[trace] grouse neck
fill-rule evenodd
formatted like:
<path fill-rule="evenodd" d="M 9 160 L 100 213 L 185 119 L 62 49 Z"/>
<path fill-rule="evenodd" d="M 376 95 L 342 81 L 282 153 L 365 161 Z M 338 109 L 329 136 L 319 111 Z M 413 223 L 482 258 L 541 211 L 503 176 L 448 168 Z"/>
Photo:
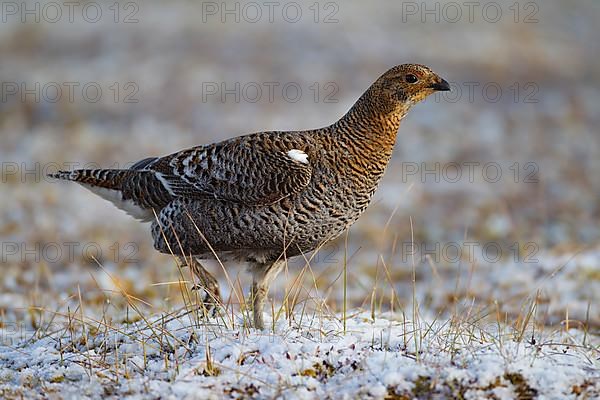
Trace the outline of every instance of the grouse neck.
<path fill-rule="evenodd" d="M 407 102 L 403 103 L 386 98 L 384 95 L 378 94 L 376 89 L 372 86 L 364 93 L 343 117 L 335 123 L 336 127 L 335 131 L 341 136 L 337 139 L 347 142 L 352 142 L 358 145 L 365 144 L 370 144 L 384 147 L 391 149 L 394 145 L 399 127 L 410 106 Z"/>

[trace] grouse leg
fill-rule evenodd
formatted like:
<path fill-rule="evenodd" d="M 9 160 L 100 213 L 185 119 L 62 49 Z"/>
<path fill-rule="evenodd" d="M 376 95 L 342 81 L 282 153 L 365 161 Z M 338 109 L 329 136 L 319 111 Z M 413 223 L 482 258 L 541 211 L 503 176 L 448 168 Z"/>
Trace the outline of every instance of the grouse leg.
<path fill-rule="evenodd" d="M 279 260 L 271 263 L 260 263 L 254 264 L 251 270 L 253 277 L 253 283 L 251 289 L 251 299 L 252 303 L 254 327 L 257 329 L 264 330 L 263 310 L 270 285 L 283 268 L 285 265 L 285 260 Z"/>
<path fill-rule="evenodd" d="M 222 301 L 218 281 L 210 272 L 206 270 L 198 260 L 198 259 L 192 256 L 193 257 L 181 257 L 180 259 L 184 264 L 189 266 L 193 274 L 198 278 L 198 282 L 192 288 L 192 290 L 201 290 L 205 293 L 202 296 L 202 308 L 204 312 L 214 317 L 216 314 L 218 306 L 222 305 Z"/>

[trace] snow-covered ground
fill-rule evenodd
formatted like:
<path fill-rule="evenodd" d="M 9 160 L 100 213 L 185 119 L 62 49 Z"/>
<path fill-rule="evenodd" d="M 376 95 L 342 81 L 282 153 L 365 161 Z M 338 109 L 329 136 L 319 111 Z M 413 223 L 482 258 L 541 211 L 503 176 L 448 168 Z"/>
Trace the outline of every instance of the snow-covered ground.
<path fill-rule="evenodd" d="M 593 299 L 599 288 L 597 278 L 584 278 L 598 262 L 598 251 L 590 250 L 574 256 L 542 256 L 537 268 L 514 264 L 481 266 L 463 277 L 441 279 L 448 271 L 418 278 L 417 283 L 388 288 L 389 294 L 379 294 L 376 284 L 372 289 L 376 299 L 362 311 L 351 307 L 344 316 L 338 297 L 321 287 L 285 285 L 285 290 L 276 290 L 266 316 L 267 329 L 261 332 L 249 327 L 249 311 L 242 307 L 244 292 L 225 288 L 226 303 L 215 318 L 205 319 L 196 306 L 197 298 L 184 281 L 148 282 L 135 273 L 120 275 L 115 265 L 74 276 L 54 275 L 54 289 L 50 295 L 34 290 L 26 295 L 35 297 L 28 309 L 10 308 L 0 331 L 0 394 L 7 398 L 57 397 L 62 398 L 250 398 L 388 398 L 539 399 L 592 398 L 600 397 L 600 344 L 597 309 Z M 143 288 L 176 286 L 173 292 L 150 293 Z M 25 302 L 19 295 L 4 295 L 3 301 Z M 352 304 L 361 288 L 348 287 Z M 384 299 L 396 299 L 389 307 L 376 304 Z M 181 297 L 182 307 L 173 306 L 177 297 Z M 302 272 L 296 272 L 290 280 L 297 281 Z M 75 290 L 62 286 L 77 282 Z M 82 294 L 80 284 L 88 287 Z"/>
<path fill-rule="evenodd" d="M 127 324 L 108 324 L 104 321 L 82 321 L 75 315 L 59 329 L 56 321 L 52 323 L 52 332 L 42 326 L 36 337 L 19 345 L 0 348 L 0 394 L 7 397 L 119 398 L 185 398 L 194 399 L 258 397 L 262 398 L 335 399 L 371 398 L 377 399 L 448 398 L 544 399 L 593 398 L 600 396 L 600 364 L 597 340 L 575 329 L 541 333 L 529 325 L 518 331 L 495 325 L 481 326 L 477 321 L 461 318 L 444 321 L 413 321 L 390 315 L 373 320 L 367 313 L 348 316 L 344 330 L 341 318 L 311 316 L 291 325 L 280 319 L 269 332 L 242 329 L 244 321 L 236 317 L 235 326 L 227 329 L 221 321 L 196 322 L 188 311 Z"/>
<path fill-rule="evenodd" d="M 272 20 L 264 2 L 133 2 L 96 1 L 74 6 L 73 22 L 67 7 L 55 22 L 55 1 L 2 2 L 0 18 L 0 398 L 126 397 L 153 398 L 292 397 L 457 398 L 599 398 L 600 326 L 600 134 L 600 76 L 599 3 L 591 1 L 482 1 L 470 8 L 463 2 L 354 1 L 298 3 L 303 11 L 298 22 L 290 22 L 293 9 L 277 5 Z M 425 63 L 454 84 L 452 93 L 430 98 L 413 108 L 402 124 L 391 164 L 370 208 L 343 238 L 326 245 L 308 260 L 296 257 L 274 284 L 267 308 L 272 329 L 259 333 L 247 327 L 242 306 L 249 279 L 240 265 L 227 265 L 229 282 L 217 264 L 207 265 L 218 276 L 227 305 L 219 320 L 197 320 L 184 282 L 189 271 L 179 271 L 171 257 L 154 252 L 147 228 L 79 186 L 52 182 L 44 173 L 77 166 L 125 166 L 145 157 L 259 130 L 315 128 L 336 120 L 380 73 L 403 61 Z M 286 85 L 302 89 L 297 101 L 281 90 Z M 89 22 L 98 7 L 103 11 L 98 22 Z M 94 87 L 101 89 L 102 97 L 94 102 Z M 346 259 L 346 287 L 341 279 Z M 277 83 L 271 100 L 268 86 Z M 263 13 L 256 22 L 256 3 Z M 223 6 L 235 14 L 221 15 Z"/>

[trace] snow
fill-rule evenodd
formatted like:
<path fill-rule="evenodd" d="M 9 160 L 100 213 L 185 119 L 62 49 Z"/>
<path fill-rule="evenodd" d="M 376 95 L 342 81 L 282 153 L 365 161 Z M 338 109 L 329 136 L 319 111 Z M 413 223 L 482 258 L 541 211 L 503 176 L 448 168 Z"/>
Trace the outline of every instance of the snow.
<path fill-rule="evenodd" d="M 244 321 L 238 315 L 236 328 L 223 328 L 209 320 L 192 326 L 184 311 L 167 319 L 161 315 L 150 321 L 110 327 L 105 334 L 101 328 L 96 334 L 87 333 L 87 343 L 81 330 L 50 332 L 16 345 L 0 347 L 0 392 L 36 397 L 40 391 L 64 393 L 84 393 L 92 398 L 103 398 L 107 392 L 112 397 L 145 398 L 147 393 L 164 398 L 234 398 L 252 396 L 267 398 L 280 396 L 294 399 L 351 398 L 357 397 L 380 399 L 391 395 L 411 397 L 424 396 L 450 397 L 462 392 L 466 398 L 491 397 L 514 398 L 515 394 L 527 390 L 543 398 L 572 398 L 574 387 L 583 387 L 590 398 L 600 393 L 599 342 L 592 343 L 579 331 L 534 332 L 535 344 L 528 340 L 516 341 L 512 332 L 478 334 L 466 321 L 458 327 L 443 322 L 421 321 L 417 327 L 415 343 L 413 322 L 397 319 L 398 315 L 389 314 L 374 321 L 367 314 L 358 314 L 346 321 L 347 332 L 342 332 L 341 316 L 324 318 L 324 324 L 339 329 L 323 335 L 322 327 L 299 326 L 282 319 L 276 322 L 274 331 L 258 331 L 241 327 Z M 100 384 L 105 391 L 88 390 Z"/>

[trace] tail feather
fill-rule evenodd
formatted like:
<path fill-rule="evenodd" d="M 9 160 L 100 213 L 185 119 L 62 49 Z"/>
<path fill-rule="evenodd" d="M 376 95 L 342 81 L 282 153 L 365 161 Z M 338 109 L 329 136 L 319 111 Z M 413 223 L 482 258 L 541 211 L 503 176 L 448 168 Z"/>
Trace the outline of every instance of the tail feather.
<path fill-rule="evenodd" d="M 123 182 L 131 175 L 131 171 L 127 170 L 113 169 L 76 169 L 78 170 L 66 171 L 60 171 L 59 172 L 47 175 L 50 177 L 62 180 L 74 181 L 83 185 L 88 185 L 105 188 L 113 190 L 123 190 Z"/>
<path fill-rule="evenodd" d="M 172 196 L 153 171 L 143 170 L 97 169 L 90 170 L 80 169 L 71 171 L 59 171 L 48 176 L 58 179 L 77 182 L 99 196 L 109 201 L 135 218 L 146 222 L 154 219 L 154 210 L 159 210 L 172 200 Z"/>

